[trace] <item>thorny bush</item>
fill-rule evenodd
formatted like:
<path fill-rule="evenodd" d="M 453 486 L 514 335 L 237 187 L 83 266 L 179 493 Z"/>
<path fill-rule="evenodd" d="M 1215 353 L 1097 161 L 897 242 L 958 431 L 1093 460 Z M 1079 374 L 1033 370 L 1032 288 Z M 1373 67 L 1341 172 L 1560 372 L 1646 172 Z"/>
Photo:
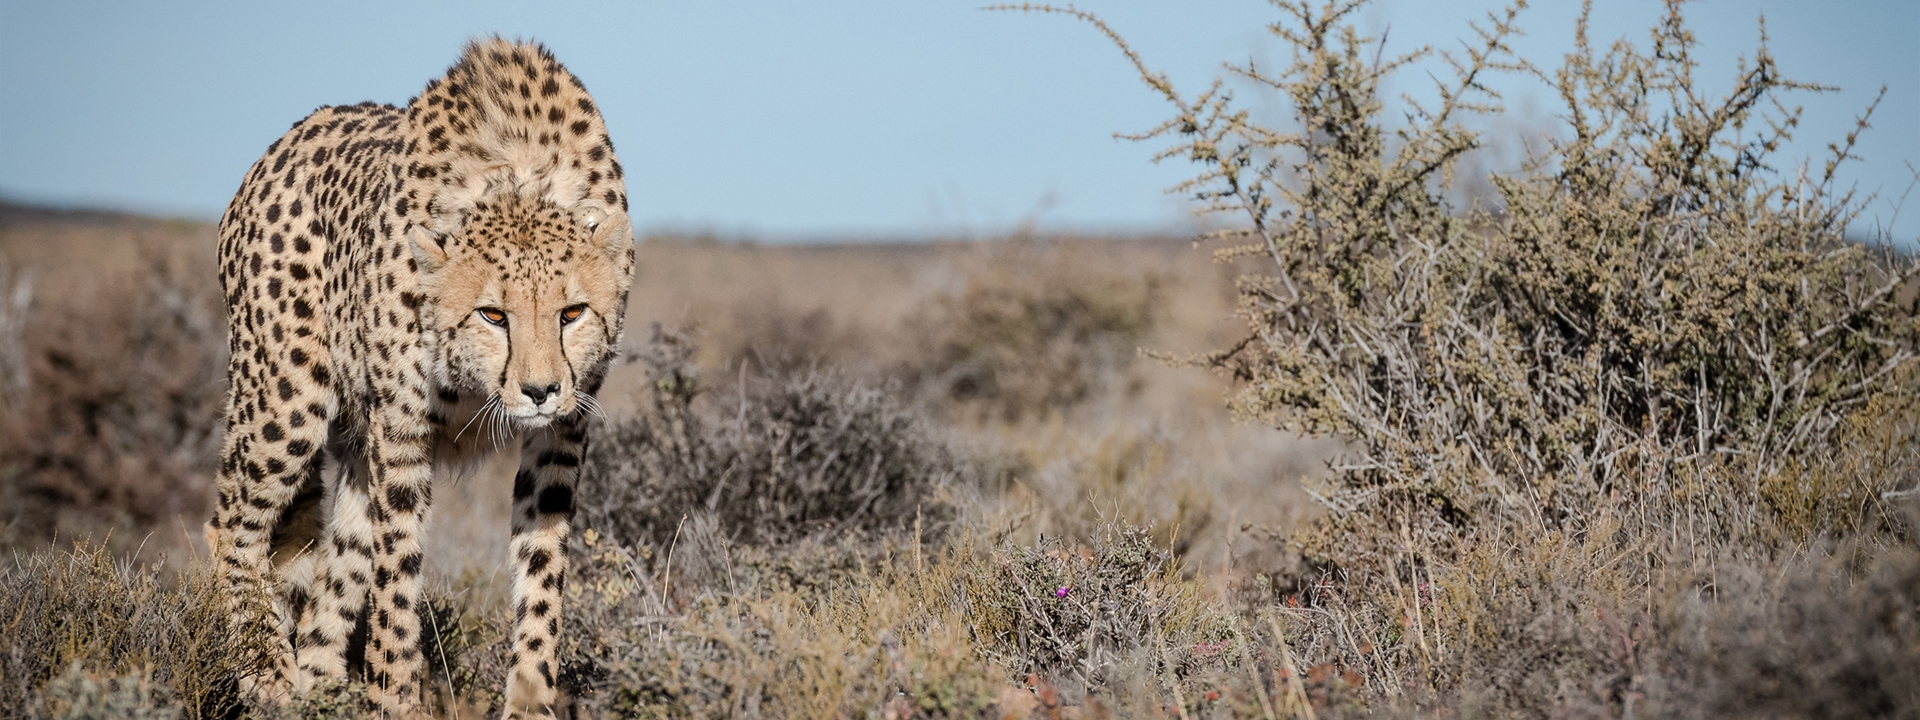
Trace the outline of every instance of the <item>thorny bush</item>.
<path fill-rule="evenodd" d="M 1917 470 L 1920 321 L 1914 256 L 1845 235 L 1864 204 L 1835 179 L 1873 107 L 1822 165 L 1781 173 L 1774 160 L 1800 118 L 1782 95 L 1825 88 L 1785 78 L 1763 43 L 1724 97 L 1703 94 L 1680 0 L 1670 0 L 1646 47 L 1592 45 L 1584 10 L 1565 64 L 1545 71 L 1511 54 L 1521 2 L 1489 17 L 1462 53 L 1437 55 L 1454 73 L 1428 105 L 1407 99 L 1402 122 L 1388 123 L 1380 89 L 1394 72 L 1434 56 L 1427 48 L 1394 58 L 1349 23 L 1364 2 L 1275 2 L 1289 16 L 1269 29 L 1294 52 L 1285 66 L 1238 65 L 1199 96 L 1182 95 L 1098 18 L 1073 8 L 1007 7 L 1066 14 L 1094 24 L 1120 47 L 1147 85 L 1173 106 L 1173 118 L 1133 139 L 1171 141 L 1156 157 L 1191 160 L 1200 172 L 1174 189 L 1198 199 L 1201 212 L 1238 220 L 1212 235 L 1230 245 L 1217 256 L 1260 265 L 1237 280 L 1245 338 L 1195 362 L 1221 370 L 1235 383 L 1228 404 L 1241 417 L 1350 444 L 1314 492 L 1327 515 L 1292 541 L 1318 573 L 1268 580 L 1306 660 L 1359 670 L 1373 708 L 1444 706 L 1465 715 L 1631 715 L 1640 706 L 1682 715 L 1796 711 L 1792 697 L 1829 697 L 1818 684 L 1839 682 L 1849 700 L 1834 711 L 1863 716 L 1920 705 L 1899 673 L 1860 672 L 1866 661 L 1908 663 L 1919 657 L 1909 607 L 1888 618 L 1881 603 L 1848 601 L 1829 613 L 1800 614 L 1801 596 L 1864 583 L 1861 567 L 1911 563 L 1910 486 Z M 1482 146 L 1472 118 L 1502 111 L 1490 75 L 1517 73 L 1544 81 L 1563 104 L 1564 127 L 1545 134 L 1521 170 L 1492 178 L 1492 202 L 1459 206 L 1451 189 L 1463 158 Z M 1704 628 L 1724 628 L 1739 604 L 1768 651 L 1711 664 L 1730 644 L 1698 641 Z M 1291 113 L 1287 126 L 1264 125 L 1232 91 L 1238 86 L 1283 99 Z M 1784 668 L 1759 660 L 1817 646 L 1836 663 Z M 1722 586 L 1720 573 L 1807 578 L 1788 585 Z M 1862 649 L 1836 652 L 1817 636 L 1833 628 Z M 1890 570 L 1891 589 L 1909 593 L 1911 576 Z"/>
<path fill-rule="evenodd" d="M 1379 90 L 1387 76 L 1430 53 L 1382 58 L 1379 42 L 1343 23 L 1364 2 L 1280 3 L 1292 20 L 1272 27 L 1296 52 L 1286 67 L 1228 66 L 1239 80 L 1287 99 L 1293 114 L 1291 131 L 1260 125 L 1222 82 L 1190 100 L 1126 50 L 1147 83 L 1175 107 L 1175 118 L 1138 137 L 1175 139 L 1159 156 L 1186 158 L 1202 172 L 1175 188 L 1199 198 L 1203 211 L 1236 216 L 1245 223 L 1215 234 L 1240 241 L 1222 256 L 1267 258 L 1266 270 L 1240 277 L 1241 308 L 1251 332 L 1235 345 L 1204 360 L 1234 377 L 1233 409 L 1292 431 L 1349 438 L 1355 444 L 1323 495 L 1335 528 L 1353 517 L 1393 518 L 1449 554 L 1475 528 L 1514 523 L 1579 531 L 1613 503 L 1631 503 L 1650 529 L 1690 518 L 1722 538 L 1750 533 L 1772 512 L 1758 490 L 1761 480 L 1831 448 L 1853 412 L 1892 390 L 1914 356 L 1920 325 L 1899 292 L 1920 266 L 1891 248 L 1848 242 L 1844 233 L 1861 206 L 1834 179 L 1856 135 L 1811 173 L 1781 174 L 1769 163 L 1799 118 L 1778 101 L 1783 91 L 1823 89 L 1784 78 L 1763 44 L 1726 97 L 1706 97 L 1695 86 L 1694 40 L 1674 0 L 1643 50 L 1623 41 L 1602 52 L 1588 41 L 1584 14 L 1565 65 L 1549 74 L 1509 54 L 1520 4 L 1492 16 L 1463 56 L 1441 55 L 1458 73 L 1433 108 L 1409 100 L 1406 125 L 1388 127 Z M 1481 145 L 1466 117 L 1500 111 L 1488 74 L 1526 72 L 1548 82 L 1565 105 L 1566 126 L 1515 175 L 1494 177 L 1499 207 L 1455 207 L 1444 191 L 1458 160 Z M 1324 560 L 1386 567 L 1385 542 L 1343 531 L 1319 548 Z"/>

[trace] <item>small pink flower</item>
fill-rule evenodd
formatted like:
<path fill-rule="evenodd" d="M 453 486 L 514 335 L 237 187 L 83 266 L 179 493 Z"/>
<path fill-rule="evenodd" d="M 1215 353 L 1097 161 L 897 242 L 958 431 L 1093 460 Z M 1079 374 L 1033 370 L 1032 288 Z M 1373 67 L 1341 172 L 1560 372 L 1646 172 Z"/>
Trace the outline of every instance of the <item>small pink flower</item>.
<path fill-rule="evenodd" d="M 1054 594 L 1055 594 L 1056 598 L 1066 598 L 1071 593 L 1070 588 L 1063 586 L 1057 589 Z"/>

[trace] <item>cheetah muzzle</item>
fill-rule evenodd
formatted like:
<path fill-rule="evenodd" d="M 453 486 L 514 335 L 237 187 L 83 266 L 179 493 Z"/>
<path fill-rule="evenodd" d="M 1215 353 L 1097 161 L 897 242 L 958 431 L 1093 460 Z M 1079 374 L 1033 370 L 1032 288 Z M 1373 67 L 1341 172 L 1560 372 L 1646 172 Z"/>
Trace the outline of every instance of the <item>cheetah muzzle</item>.
<path fill-rule="evenodd" d="M 274 703 L 348 677 L 346 644 L 364 610 L 369 622 L 365 674 L 371 698 L 389 715 L 421 715 L 423 657 L 420 652 L 421 534 L 435 472 L 481 460 L 496 448 L 518 443 L 521 458 L 512 488 L 513 662 L 505 693 L 505 717 L 551 717 L 557 700 L 555 655 L 573 500 L 596 393 L 620 344 L 634 257 L 623 175 L 597 106 L 580 82 L 539 45 L 493 38 L 471 42 L 457 63 L 403 108 L 368 103 L 322 108 L 293 126 L 250 170 L 221 221 L 221 277 L 230 319 L 230 391 L 215 513 L 207 533 L 234 601 L 232 620 L 241 631 L 268 634 L 280 643 L 273 668 L 242 683 L 257 699 Z"/>

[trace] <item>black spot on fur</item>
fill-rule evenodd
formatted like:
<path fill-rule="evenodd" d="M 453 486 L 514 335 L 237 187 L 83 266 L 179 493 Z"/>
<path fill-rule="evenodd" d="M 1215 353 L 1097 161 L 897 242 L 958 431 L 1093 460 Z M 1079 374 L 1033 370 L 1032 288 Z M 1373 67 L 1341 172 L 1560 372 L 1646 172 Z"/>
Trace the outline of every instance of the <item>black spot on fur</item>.
<path fill-rule="evenodd" d="M 418 507 L 418 494 L 410 488 L 399 486 L 392 486 L 387 489 L 386 498 L 390 509 L 398 512 L 411 513 Z"/>
<path fill-rule="evenodd" d="M 546 550 L 536 550 L 526 559 L 526 573 L 530 576 L 539 574 L 546 568 L 551 561 L 551 556 Z"/>
<path fill-rule="evenodd" d="M 574 508 L 573 488 L 562 485 L 555 485 L 547 488 L 541 492 L 537 504 L 540 512 L 550 514 L 564 514 L 571 513 Z"/>
<path fill-rule="evenodd" d="M 515 500 L 523 499 L 533 494 L 535 486 L 535 480 L 534 473 L 529 470 L 521 470 L 516 473 L 512 492 Z"/>
<path fill-rule="evenodd" d="M 571 452 L 555 450 L 549 450 L 541 454 L 537 460 L 538 464 L 543 466 L 554 465 L 565 467 L 577 467 L 580 463 L 579 456 Z"/>

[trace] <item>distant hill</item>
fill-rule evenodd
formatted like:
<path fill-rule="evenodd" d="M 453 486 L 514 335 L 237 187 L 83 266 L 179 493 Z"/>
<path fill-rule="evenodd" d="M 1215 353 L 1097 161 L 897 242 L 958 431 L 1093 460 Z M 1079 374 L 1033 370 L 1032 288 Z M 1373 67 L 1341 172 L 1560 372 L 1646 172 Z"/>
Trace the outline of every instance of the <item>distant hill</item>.
<path fill-rule="evenodd" d="M 197 221 L 173 218 L 162 218 L 123 211 L 91 208 L 61 207 L 19 202 L 0 198 L 0 230 L 27 225 L 59 224 L 98 225 L 161 223 L 174 224 L 207 224 Z"/>
<path fill-rule="evenodd" d="M 207 222 L 174 218 L 160 218 L 112 210 L 55 207 L 0 200 L 0 266 L 33 272 L 41 289 L 60 287 L 72 282 L 90 282 L 132 267 L 145 255 L 165 256 L 199 280 L 212 281 L 214 274 L 215 225 Z"/>

